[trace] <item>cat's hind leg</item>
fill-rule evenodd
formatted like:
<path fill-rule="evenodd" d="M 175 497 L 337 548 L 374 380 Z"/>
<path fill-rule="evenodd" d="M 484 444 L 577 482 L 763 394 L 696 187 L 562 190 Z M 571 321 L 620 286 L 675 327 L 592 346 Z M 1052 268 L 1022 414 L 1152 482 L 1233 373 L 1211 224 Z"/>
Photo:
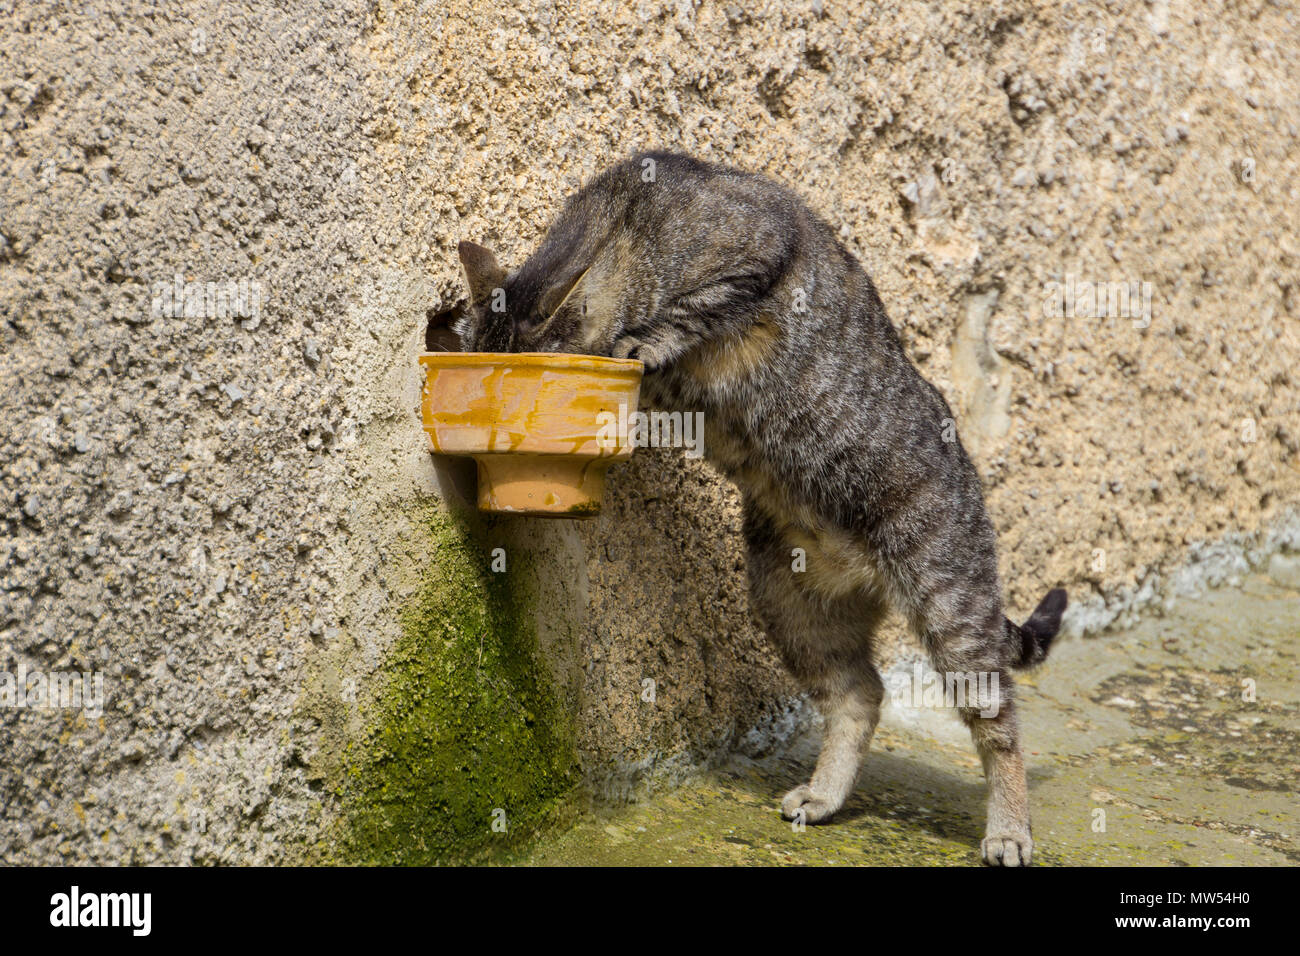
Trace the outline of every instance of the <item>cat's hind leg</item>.
<path fill-rule="evenodd" d="M 949 683 L 979 689 L 976 698 L 956 703 L 958 714 L 969 729 L 984 770 L 988 788 L 986 830 L 981 845 L 981 860 L 991 866 L 1029 866 L 1033 852 L 1026 778 L 1012 676 L 1007 665 L 1010 650 L 995 572 L 987 568 L 974 574 L 954 571 L 942 586 L 931 587 L 914 615 L 914 623 L 936 671 Z"/>
<path fill-rule="evenodd" d="M 812 823 L 824 822 L 841 808 L 854 789 L 863 751 L 869 743 L 879 719 L 883 687 L 874 672 L 859 682 L 842 682 L 840 686 L 822 686 L 813 690 L 812 695 L 825 721 L 822 745 L 812 779 L 788 792 L 782 800 L 782 814 L 786 819 Z"/>
<path fill-rule="evenodd" d="M 885 688 L 871 660 L 871 636 L 884 609 L 880 600 L 853 588 L 842 594 L 827 593 L 825 568 L 798 568 L 800 561 L 792 555 L 791 541 L 759 514 L 746 514 L 751 604 L 782 660 L 804 690 L 808 691 L 824 720 L 823 744 L 810 782 L 792 789 L 783 799 L 781 809 L 785 818 L 808 823 L 824 822 L 843 806 L 855 786 L 863 750 L 870 741 L 879 718 Z M 821 555 L 809 554 L 804 562 L 820 561 Z"/>
<path fill-rule="evenodd" d="M 1010 693 L 1010 674 L 1004 677 L 1000 688 L 1001 700 L 997 705 L 997 716 L 991 717 L 975 708 L 963 708 L 960 715 L 969 728 L 984 769 L 989 790 L 985 836 L 981 842 L 981 859 L 989 866 L 1026 866 L 1031 863 L 1034 844 L 1031 835 L 1026 775 L 1015 708 Z"/>

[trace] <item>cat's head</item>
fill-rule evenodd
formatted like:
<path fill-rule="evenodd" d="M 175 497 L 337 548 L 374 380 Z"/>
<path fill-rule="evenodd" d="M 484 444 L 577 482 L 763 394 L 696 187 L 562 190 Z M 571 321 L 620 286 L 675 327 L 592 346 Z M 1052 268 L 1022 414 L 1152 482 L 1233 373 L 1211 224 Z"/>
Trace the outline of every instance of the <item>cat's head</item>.
<path fill-rule="evenodd" d="M 462 241 L 457 248 L 469 289 L 469 307 L 454 328 L 467 352 L 561 352 L 609 355 L 620 328 L 616 297 L 600 294 L 606 283 L 597 282 L 594 270 L 559 261 L 548 263 L 546 254 L 531 259 L 517 273 L 507 273 L 490 250 L 471 242 Z"/>

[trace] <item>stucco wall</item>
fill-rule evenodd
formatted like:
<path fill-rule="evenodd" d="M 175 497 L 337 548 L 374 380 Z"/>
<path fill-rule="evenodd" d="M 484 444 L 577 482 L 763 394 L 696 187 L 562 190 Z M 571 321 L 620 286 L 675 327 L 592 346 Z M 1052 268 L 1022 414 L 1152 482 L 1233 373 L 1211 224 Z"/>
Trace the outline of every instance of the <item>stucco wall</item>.
<path fill-rule="evenodd" d="M 1297 135 L 1300 15 L 1286 4 L 941 3 L 874 7 L 824 0 L 803 4 L 423 4 L 7 4 L 0 48 L 0 465 L 0 668 L 102 674 L 104 712 L 0 708 L 0 855 L 7 861 L 262 861 L 282 859 L 445 859 L 493 840 L 493 811 L 503 810 L 515 834 L 563 816 L 573 786 L 616 800 L 737 746 L 766 747 L 800 712 L 747 614 L 736 495 L 703 464 L 649 449 L 613 473 L 605 514 L 589 523 L 481 522 L 455 515 L 464 469 L 429 457 L 419 425 L 416 363 L 429 319 L 463 297 L 453 248 L 462 237 L 486 243 L 515 265 L 530 251 L 562 197 L 587 174 L 637 147 L 668 146 L 767 172 L 794 184 L 869 268 L 917 364 L 949 396 L 987 486 L 1011 608 L 1022 615 L 1051 583 L 1072 588 L 1076 634 L 1156 596 L 1202 542 L 1248 541 L 1258 554 L 1287 541 L 1266 533 L 1298 498 Z M 188 281 L 254 281 L 262 299 L 255 318 L 158 315 L 153 299 L 178 274 Z M 1095 319 L 1081 301 L 1065 316 L 1051 302 L 1067 281 L 1150 284 L 1150 314 Z M 504 579 L 487 570 L 492 547 L 509 555 Z"/>

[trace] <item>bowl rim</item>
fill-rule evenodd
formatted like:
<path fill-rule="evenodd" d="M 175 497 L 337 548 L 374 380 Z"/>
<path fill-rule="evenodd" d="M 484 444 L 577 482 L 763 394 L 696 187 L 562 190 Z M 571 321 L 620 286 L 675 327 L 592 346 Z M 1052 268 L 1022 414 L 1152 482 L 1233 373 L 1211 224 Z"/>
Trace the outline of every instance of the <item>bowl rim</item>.
<path fill-rule="evenodd" d="M 486 366 L 547 367 L 557 371 L 587 371 L 644 373 L 644 363 L 635 359 L 621 359 L 582 354 L 541 352 L 507 353 L 475 352 L 423 352 L 418 357 L 419 364 L 426 367 Z"/>

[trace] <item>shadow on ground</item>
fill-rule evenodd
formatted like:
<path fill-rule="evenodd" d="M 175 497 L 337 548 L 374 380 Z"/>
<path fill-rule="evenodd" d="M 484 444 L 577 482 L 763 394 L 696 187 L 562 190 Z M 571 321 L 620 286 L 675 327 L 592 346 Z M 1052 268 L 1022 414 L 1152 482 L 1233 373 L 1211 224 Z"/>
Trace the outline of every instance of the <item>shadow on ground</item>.
<path fill-rule="evenodd" d="M 1063 643 L 1044 667 L 1021 682 L 1037 863 L 1049 865 L 1293 865 L 1300 862 L 1300 816 L 1294 790 L 1300 771 L 1300 679 L 1296 657 L 1300 634 L 1300 595 L 1254 577 L 1238 588 L 1183 601 L 1128 631 Z M 543 865 L 791 865 L 964 865 L 976 863 L 982 826 L 984 788 L 979 763 L 960 726 L 944 713 L 889 714 L 888 709 L 853 798 L 831 825 L 798 829 L 781 819 L 777 807 L 785 791 L 806 779 L 815 759 L 817 741 L 804 736 L 779 755 L 734 762 L 688 786 L 631 806 L 588 813 L 572 828 L 534 847 L 524 862 Z"/>

